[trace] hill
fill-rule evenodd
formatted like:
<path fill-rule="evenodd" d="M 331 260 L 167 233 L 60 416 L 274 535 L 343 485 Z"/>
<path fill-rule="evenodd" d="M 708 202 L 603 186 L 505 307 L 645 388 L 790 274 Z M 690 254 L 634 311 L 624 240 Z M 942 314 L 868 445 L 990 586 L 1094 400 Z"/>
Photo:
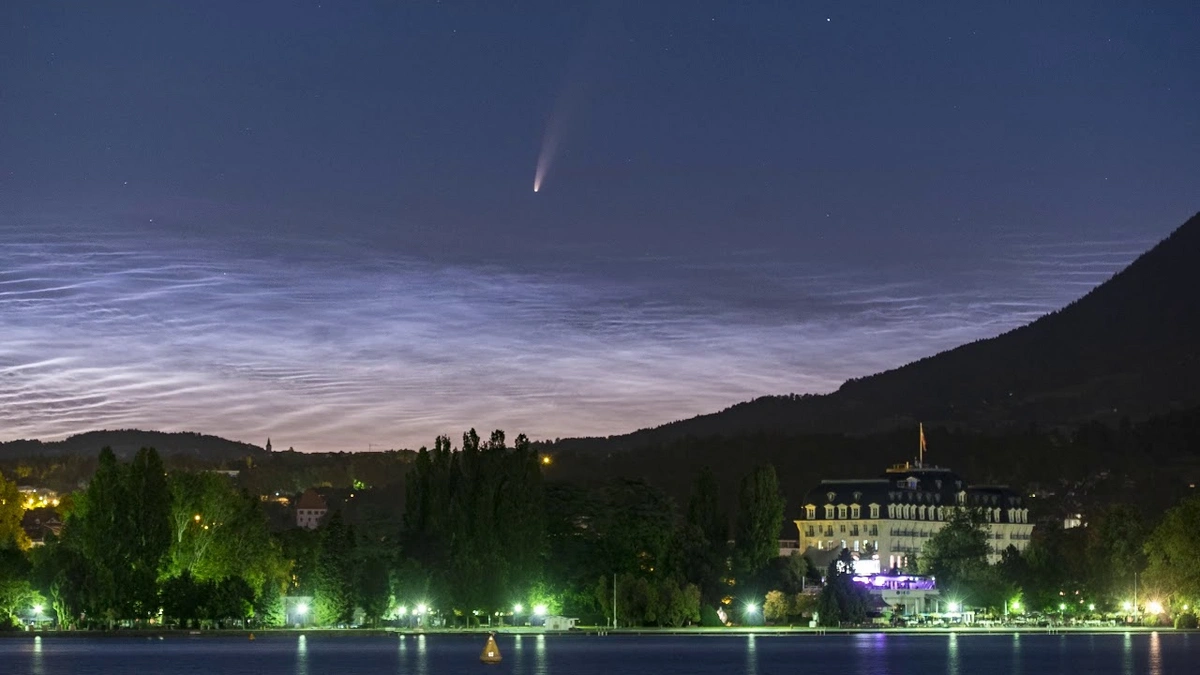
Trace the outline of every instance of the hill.
<path fill-rule="evenodd" d="M 620 450 L 687 437 L 757 433 L 866 433 L 925 423 L 981 431 L 1006 431 L 1034 424 L 1059 428 L 1091 420 L 1144 419 L 1152 415 L 1200 405 L 1200 300 L 1195 271 L 1200 265 L 1200 217 L 1199 213 L 1120 272 L 1069 306 L 999 336 L 967 344 L 889 371 L 849 381 L 828 395 L 769 396 L 736 405 L 723 411 L 605 439 L 564 439 L 554 444 L 559 450 Z"/>
<path fill-rule="evenodd" d="M 129 429 L 93 431 L 75 435 L 59 441 L 47 442 L 36 440 L 17 440 L 0 443 L 0 460 L 33 457 L 41 458 L 71 456 L 95 457 L 101 448 L 110 446 L 119 458 L 126 459 L 132 457 L 141 447 L 153 447 L 164 457 L 192 457 L 213 462 L 222 462 L 242 459 L 248 456 L 257 458 L 269 454 L 262 448 L 249 444 L 213 436 L 189 432 L 178 432 L 172 433 Z"/>

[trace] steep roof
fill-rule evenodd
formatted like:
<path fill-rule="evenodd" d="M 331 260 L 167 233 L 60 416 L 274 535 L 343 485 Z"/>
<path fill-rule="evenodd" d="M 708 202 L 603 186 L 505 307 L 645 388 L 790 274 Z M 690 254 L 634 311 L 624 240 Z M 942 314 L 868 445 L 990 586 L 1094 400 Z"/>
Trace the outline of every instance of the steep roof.
<path fill-rule="evenodd" d="M 312 488 L 308 488 L 301 496 L 296 505 L 296 509 L 324 510 L 328 509 L 326 500 Z"/>

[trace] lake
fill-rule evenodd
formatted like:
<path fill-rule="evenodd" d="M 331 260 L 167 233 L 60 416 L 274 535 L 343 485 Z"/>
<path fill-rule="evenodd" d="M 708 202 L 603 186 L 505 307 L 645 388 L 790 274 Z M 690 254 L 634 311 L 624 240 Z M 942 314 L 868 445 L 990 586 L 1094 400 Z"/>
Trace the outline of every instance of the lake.
<path fill-rule="evenodd" d="M 255 641 L 230 637 L 169 637 L 163 639 L 104 637 L 9 637 L 0 639 L 0 672 L 36 675 L 196 674 L 343 675 L 394 673 L 425 675 L 486 673 L 539 675 L 650 674 L 776 675 L 821 672 L 865 675 L 945 673 L 949 675 L 1035 675 L 1052 673 L 1134 675 L 1196 674 L 1200 634 L 1166 632 L 1159 633 L 1045 634 L 1016 635 L 960 633 L 926 635 L 889 633 L 826 635 L 628 636 L 498 635 L 503 664 L 488 667 L 477 660 L 485 640 L 477 636 L 439 635 L 397 637 L 339 635 L 261 636 Z"/>

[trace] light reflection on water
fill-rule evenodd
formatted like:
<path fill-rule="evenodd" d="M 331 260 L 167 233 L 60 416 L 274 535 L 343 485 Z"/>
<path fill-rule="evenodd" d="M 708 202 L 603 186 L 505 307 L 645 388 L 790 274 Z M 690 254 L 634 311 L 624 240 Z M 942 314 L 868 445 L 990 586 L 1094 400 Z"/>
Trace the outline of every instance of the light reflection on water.
<path fill-rule="evenodd" d="M 500 668 L 479 669 L 480 635 L 414 635 L 368 636 L 349 633 L 293 635 L 259 634 L 258 640 L 177 635 L 154 641 L 144 638 L 22 635 L 0 640 L 0 674 L 59 675 L 127 675 L 131 673 L 254 675 L 373 675 L 387 673 L 407 675 L 447 675 L 472 672 L 519 675 L 657 675 L 668 673 L 695 675 L 770 675 L 821 670 L 830 665 L 862 675 L 896 675 L 945 673 L 949 675 L 1047 675 L 1054 672 L 1076 675 L 1195 675 L 1189 635 L 1170 631 L 1053 635 L 1033 631 L 1019 635 L 949 632 L 923 635 L 896 633 L 829 635 L 730 634 L 709 636 L 674 636 L 496 635 L 505 661 Z"/>
<path fill-rule="evenodd" d="M 746 653 L 746 675 L 757 675 L 758 671 L 758 666 L 756 642 L 756 637 L 753 633 L 747 636 Z"/>
<path fill-rule="evenodd" d="M 1159 639 L 1159 633 L 1156 631 L 1150 635 L 1149 652 L 1149 671 L 1150 675 L 1162 675 L 1162 660 L 1161 647 Z"/>
<path fill-rule="evenodd" d="M 1012 654 L 1012 658 L 1011 675 L 1018 675 L 1022 672 L 1021 665 L 1021 654 L 1020 633 L 1013 633 L 1013 641 L 1011 650 Z"/>
<path fill-rule="evenodd" d="M 959 664 L 958 643 L 957 634 L 952 632 L 949 636 L 949 641 L 947 649 L 947 675 L 959 675 Z"/>
<path fill-rule="evenodd" d="M 300 635 L 297 640 L 296 655 L 296 675 L 308 675 L 307 639 L 305 635 Z"/>

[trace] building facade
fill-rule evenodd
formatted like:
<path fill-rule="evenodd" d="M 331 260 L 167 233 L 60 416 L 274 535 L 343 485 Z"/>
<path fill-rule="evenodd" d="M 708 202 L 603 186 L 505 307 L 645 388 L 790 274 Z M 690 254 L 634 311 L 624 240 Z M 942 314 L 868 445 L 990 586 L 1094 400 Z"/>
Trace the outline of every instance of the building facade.
<path fill-rule="evenodd" d="M 296 504 L 296 523 L 298 527 L 309 529 L 316 529 L 320 524 L 321 519 L 325 516 L 328 511 L 326 500 L 311 487 L 303 493 Z"/>
<path fill-rule="evenodd" d="M 852 480 L 824 480 L 806 495 L 800 520 L 795 521 L 802 551 L 848 548 L 860 559 L 877 559 L 881 569 L 903 568 L 958 509 L 973 509 L 982 513 L 988 532 L 991 549 L 990 562 L 997 562 L 1002 551 L 1010 545 L 1022 551 L 1028 546 L 1033 527 L 1021 495 L 1005 486 L 970 485 L 949 469 L 907 463 L 889 468 L 881 478 Z"/>

